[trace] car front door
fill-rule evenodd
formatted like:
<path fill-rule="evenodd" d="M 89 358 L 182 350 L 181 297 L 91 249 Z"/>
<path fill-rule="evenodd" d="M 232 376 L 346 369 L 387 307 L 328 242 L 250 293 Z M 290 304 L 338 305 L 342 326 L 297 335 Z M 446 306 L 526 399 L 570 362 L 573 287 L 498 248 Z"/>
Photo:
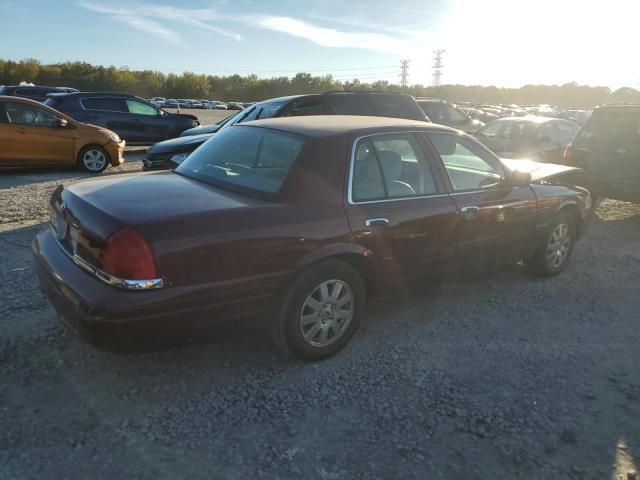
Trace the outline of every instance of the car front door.
<path fill-rule="evenodd" d="M 452 199 L 455 203 L 460 220 L 457 233 L 458 245 L 457 258 L 466 266 L 489 266 L 516 261 L 532 253 L 536 214 L 536 198 L 531 187 L 511 187 L 507 181 L 506 172 L 496 157 L 478 143 L 464 136 L 447 132 L 430 132 L 422 135 L 442 161 L 438 164 L 448 181 Z"/>
<path fill-rule="evenodd" d="M 4 105 L 7 122 L 6 129 L 11 147 L 10 155 L 17 164 L 68 164 L 74 162 L 74 132 L 72 128 L 59 127 L 59 119 L 48 110 L 25 103 L 8 101 Z"/>
<path fill-rule="evenodd" d="M 414 279 L 438 272 L 454 255 L 457 218 L 456 206 L 450 196 L 446 194 L 444 184 L 433 168 L 415 133 L 391 133 L 369 136 L 355 140 L 350 167 L 348 200 L 345 206 L 354 240 L 369 251 L 381 276 L 387 285 L 403 287 Z"/>
<path fill-rule="evenodd" d="M 171 122 L 167 115 L 163 115 L 162 111 L 151 105 L 137 100 L 127 99 L 126 103 L 129 114 L 129 127 L 132 133 L 129 142 L 152 143 L 168 139 L 171 135 Z"/>

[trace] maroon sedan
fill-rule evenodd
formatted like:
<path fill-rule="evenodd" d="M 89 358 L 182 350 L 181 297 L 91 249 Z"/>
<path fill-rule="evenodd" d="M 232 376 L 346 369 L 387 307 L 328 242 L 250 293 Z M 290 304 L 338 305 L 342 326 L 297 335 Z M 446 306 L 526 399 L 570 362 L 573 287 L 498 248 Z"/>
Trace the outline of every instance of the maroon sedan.
<path fill-rule="evenodd" d="M 275 335 L 281 346 L 301 359 L 315 360 L 331 356 L 345 346 L 359 325 L 367 298 L 389 293 L 421 279 L 480 264 L 495 265 L 523 260 L 540 275 L 555 275 L 565 268 L 592 206 L 588 191 L 556 180 L 569 167 L 529 162 L 505 163 L 472 138 L 456 130 L 414 121 L 369 117 L 316 116 L 255 121 L 229 128 L 202 145 L 174 172 L 114 176 L 62 186 L 52 195 L 52 224 L 34 238 L 33 250 L 40 283 L 64 323 L 88 339 L 99 340 L 104 331 L 119 332 L 127 325 L 154 325 L 163 319 L 178 325 L 189 319 L 225 319 L 250 316 L 272 318 Z"/>

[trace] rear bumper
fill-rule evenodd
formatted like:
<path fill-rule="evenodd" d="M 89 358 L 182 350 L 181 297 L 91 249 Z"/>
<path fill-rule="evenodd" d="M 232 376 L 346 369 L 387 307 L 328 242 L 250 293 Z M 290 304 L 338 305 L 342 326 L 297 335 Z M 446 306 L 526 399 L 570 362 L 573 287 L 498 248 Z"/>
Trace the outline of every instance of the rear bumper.
<path fill-rule="evenodd" d="M 118 166 L 124 163 L 124 159 L 125 141 L 121 140 L 119 143 L 111 142 L 104 147 L 110 155 L 111 163 L 112 166 Z"/>
<path fill-rule="evenodd" d="M 100 343 L 104 335 L 123 335 L 132 331 L 151 334 L 159 328 L 167 326 L 187 326 L 190 322 L 211 321 L 239 318 L 264 313 L 269 299 L 263 295 L 251 297 L 212 295 L 210 290 L 203 287 L 176 287 L 145 291 L 129 291 L 108 285 L 81 269 L 64 253 L 54 237 L 52 230 L 48 227 L 35 237 L 32 244 L 34 267 L 41 289 L 47 297 L 63 323 L 90 343 Z"/>

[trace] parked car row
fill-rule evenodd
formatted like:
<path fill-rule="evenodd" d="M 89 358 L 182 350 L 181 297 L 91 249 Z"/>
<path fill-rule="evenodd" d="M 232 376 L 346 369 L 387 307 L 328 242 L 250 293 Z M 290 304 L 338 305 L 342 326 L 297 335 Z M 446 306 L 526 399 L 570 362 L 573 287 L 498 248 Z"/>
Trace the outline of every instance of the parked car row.
<path fill-rule="evenodd" d="M 418 99 L 395 93 L 338 92 L 277 98 L 254 104 L 213 125 L 198 126 L 195 117 L 169 114 L 153 103 L 125 94 L 59 92 L 48 94 L 44 104 L 24 98 L 0 95 L 0 161 L 12 167 L 28 157 L 38 164 L 75 163 L 93 173 L 121 163 L 125 143 L 116 132 L 123 131 L 132 142 L 177 137 L 155 143 L 146 153 L 143 168 L 171 171 L 115 176 L 58 187 L 51 200 L 52 222 L 32 243 L 39 282 L 65 325 L 96 344 L 167 322 L 198 321 L 252 317 L 269 319 L 276 344 L 303 360 L 318 360 L 335 354 L 347 344 L 363 318 L 366 300 L 401 290 L 421 280 L 464 270 L 523 261 L 532 272 L 548 277 L 564 270 L 586 226 L 597 194 L 640 201 L 640 105 L 605 106 L 596 110 L 582 128 L 568 119 L 518 113 L 483 123 L 469 118 L 462 107 L 435 99 Z M 88 123 L 106 124 L 109 130 Z"/>
<path fill-rule="evenodd" d="M 166 99 L 162 97 L 154 97 L 148 100 L 148 101 L 158 107 L 169 108 L 203 109 L 234 110 L 241 110 L 247 106 L 251 105 L 251 103 L 233 102 L 224 102 L 213 100 L 202 99 L 198 100 L 192 99 Z"/>

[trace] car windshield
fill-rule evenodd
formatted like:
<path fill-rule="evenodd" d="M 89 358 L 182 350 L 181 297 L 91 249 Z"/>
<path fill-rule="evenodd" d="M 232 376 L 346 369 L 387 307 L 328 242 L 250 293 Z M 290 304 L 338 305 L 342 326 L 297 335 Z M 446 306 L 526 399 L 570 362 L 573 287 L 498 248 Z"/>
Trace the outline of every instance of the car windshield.
<path fill-rule="evenodd" d="M 265 128 L 242 126 L 235 126 L 224 130 L 213 137 L 196 150 L 176 169 L 177 173 L 223 188 L 242 191 L 242 193 L 275 194 L 279 192 L 285 179 L 305 144 L 305 140 L 301 137 Z"/>

